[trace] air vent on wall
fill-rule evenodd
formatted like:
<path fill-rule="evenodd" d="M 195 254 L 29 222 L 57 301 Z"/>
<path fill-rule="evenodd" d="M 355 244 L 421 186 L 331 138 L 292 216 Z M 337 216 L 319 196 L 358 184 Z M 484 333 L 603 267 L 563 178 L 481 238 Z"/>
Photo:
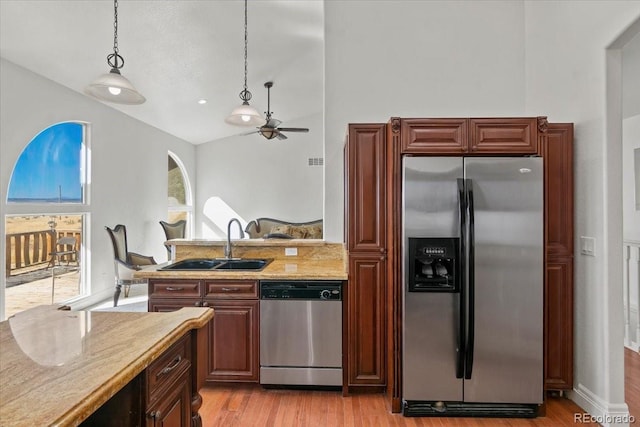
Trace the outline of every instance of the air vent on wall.
<path fill-rule="evenodd" d="M 324 164 L 324 159 L 320 157 L 318 158 L 309 158 L 308 161 L 308 165 L 311 166 L 323 166 Z"/>

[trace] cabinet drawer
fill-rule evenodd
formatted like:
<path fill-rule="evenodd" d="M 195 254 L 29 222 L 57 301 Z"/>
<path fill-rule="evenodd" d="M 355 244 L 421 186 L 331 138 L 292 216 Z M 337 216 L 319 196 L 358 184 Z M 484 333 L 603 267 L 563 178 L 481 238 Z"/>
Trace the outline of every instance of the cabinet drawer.
<path fill-rule="evenodd" d="M 470 119 L 470 132 L 471 144 L 470 149 L 471 153 L 494 154 L 536 154 L 538 150 L 537 129 L 537 118 L 478 118 Z"/>
<path fill-rule="evenodd" d="M 149 298 L 196 298 L 201 296 L 201 288 L 199 280 L 188 280 L 170 281 L 154 280 L 149 282 Z"/>
<path fill-rule="evenodd" d="M 432 119 L 424 118 L 426 119 L 401 119 L 401 128 L 402 150 L 402 154 L 444 154 L 459 155 L 468 151 L 468 129 L 467 119 L 459 118 L 454 118 Z"/>
<path fill-rule="evenodd" d="M 189 368 L 191 364 L 190 339 L 189 335 L 185 335 L 156 360 L 149 365 L 145 372 L 146 379 L 147 399 L 147 403 L 153 402 L 162 391 L 165 385 L 170 384 L 184 372 L 184 370 Z"/>
<path fill-rule="evenodd" d="M 257 281 L 209 281 L 205 283 L 205 298 L 226 299 L 258 299 L 258 285 Z"/>

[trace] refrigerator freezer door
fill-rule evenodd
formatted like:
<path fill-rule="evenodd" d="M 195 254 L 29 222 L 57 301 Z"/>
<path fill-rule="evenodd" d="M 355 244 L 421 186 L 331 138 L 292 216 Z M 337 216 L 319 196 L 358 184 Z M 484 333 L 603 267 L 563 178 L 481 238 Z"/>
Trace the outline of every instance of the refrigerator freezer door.
<path fill-rule="evenodd" d="M 457 178 L 462 178 L 462 158 L 447 158 L 405 157 L 403 161 L 403 294 L 403 385 L 402 395 L 404 400 L 437 400 L 462 401 L 462 379 L 456 378 L 456 353 L 457 341 L 456 320 L 459 304 L 459 293 L 432 293 L 408 292 L 408 238 L 413 237 L 439 237 L 448 238 L 460 236 Z"/>
<path fill-rule="evenodd" d="M 523 403 L 542 404 L 543 392 L 543 164 L 541 158 L 465 158 L 465 178 L 471 180 L 475 222 L 474 260 L 475 274 L 474 308 L 475 312 L 473 366 L 471 379 L 465 381 L 463 398 L 467 402 Z"/>

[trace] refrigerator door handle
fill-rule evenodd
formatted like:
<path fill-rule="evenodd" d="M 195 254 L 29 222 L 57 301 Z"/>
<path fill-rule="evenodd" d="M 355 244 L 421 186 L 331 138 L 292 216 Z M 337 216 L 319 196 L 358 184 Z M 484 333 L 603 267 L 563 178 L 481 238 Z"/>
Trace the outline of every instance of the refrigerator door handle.
<path fill-rule="evenodd" d="M 469 216 L 469 239 L 468 258 L 467 262 L 468 266 L 468 282 L 467 327 L 466 325 L 467 333 L 465 347 L 465 379 L 471 379 L 473 367 L 474 339 L 474 329 L 475 331 L 474 319 L 475 315 L 474 310 L 475 289 L 474 276 L 474 250 L 475 242 L 474 219 L 474 210 L 473 181 L 470 179 L 466 179 L 466 191 Z"/>
<path fill-rule="evenodd" d="M 465 327 L 466 323 L 465 314 L 465 280 L 464 276 L 465 268 L 465 263 L 466 219 L 466 200 L 465 183 L 463 179 L 457 179 L 459 212 L 460 240 L 458 247 L 457 259 L 460 261 L 456 267 L 455 277 L 458 281 L 457 286 L 459 292 L 457 296 L 458 300 L 458 315 L 456 319 L 457 324 L 456 327 L 456 378 L 460 379 L 464 377 L 465 353 L 464 340 L 465 342 Z"/>

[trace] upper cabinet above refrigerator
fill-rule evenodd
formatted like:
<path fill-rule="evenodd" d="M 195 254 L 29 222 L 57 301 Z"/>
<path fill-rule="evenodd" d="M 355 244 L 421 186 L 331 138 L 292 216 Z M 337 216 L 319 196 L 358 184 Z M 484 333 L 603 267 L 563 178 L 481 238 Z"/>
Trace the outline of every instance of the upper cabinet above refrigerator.
<path fill-rule="evenodd" d="M 525 117 L 523 118 L 438 118 L 400 119 L 402 147 L 402 154 L 457 155 L 526 155 L 539 153 L 538 131 L 546 126 L 546 117 Z"/>

